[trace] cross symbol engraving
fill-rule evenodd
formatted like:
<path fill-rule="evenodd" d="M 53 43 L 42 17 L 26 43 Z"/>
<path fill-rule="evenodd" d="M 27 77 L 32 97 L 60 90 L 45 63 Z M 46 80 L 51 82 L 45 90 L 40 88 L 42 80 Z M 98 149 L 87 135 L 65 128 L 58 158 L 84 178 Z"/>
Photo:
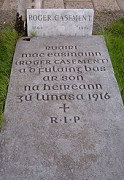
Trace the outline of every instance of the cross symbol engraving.
<path fill-rule="evenodd" d="M 68 108 L 69 110 L 69 107 L 66 107 L 66 104 L 63 104 L 63 107 L 59 107 L 59 109 L 63 109 L 63 110 L 65 113 Z"/>

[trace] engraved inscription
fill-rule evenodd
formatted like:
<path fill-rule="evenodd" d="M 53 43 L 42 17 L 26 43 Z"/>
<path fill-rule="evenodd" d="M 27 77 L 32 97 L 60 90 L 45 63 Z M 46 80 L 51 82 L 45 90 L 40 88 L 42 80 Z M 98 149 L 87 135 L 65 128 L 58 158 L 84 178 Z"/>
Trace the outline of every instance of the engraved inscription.
<path fill-rule="evenodd" d="M 63 104 L 63 106 L 58 108 L 61 109 L 62 109 L 64 113 L 67 112 L 68 108 L 69 109 L 68 105 L 67 107 L 66 104 Z"/>
<path fill-rule="evenodd" d="M 92 35 L 93 23 L 94 12 L 93 9 L 72 9 L 74 10 L 68 9 L 32 9 L 28 9 L 27 12 L 27 18 L 28 36 L 31 36 L 31 32 L 35 32 L 37 36 L 60 36 L 62 35 L 67 36 L 71 36 L 80 35 L 78 36 Z"/>
<path fill-rule="evenodd" d="M 51 124 L 54 124 L 61 123 L 61 122 L 66 124 L 67 123 L 78 123 L 80 121 L 80 117 L 79 116 L 69 117 L 64 116 L 64 117 L 60 119 L 61 118 L 55 117 L 50 117 Z"/>
<path fill-rule="evenodd" d="M 29 15 L 29 21 L 61 21 L 63 22 L 72 21 L 76 22 L 81 21 L 79 22 L 86 21 L 90 21 L 92 20 L 92 16 L 90 15 L 85 16 L 83 15 L 70 15 L 72 14 L 66 15 L 61 16 L 63 15 L 57 15 L 57 14 L 53 16 L 49 15 L 37 15 L 33 14 L 35 15 Z"/>
<path fill-rule="evenodd" d="M 27 74 L 30 76 L 35 75 L 35 74 L 39 76 L 39 83 L 35 84 L 28 83 L 27 85 L 25 84 L 22 88 L 22 94 L 16 97 L 16 101 L 18 104 L 23 103 L 34 103 L 32 102 L 43 103 L 41 102 L 47 103 L 52 102 L 52 103 L 56 102 L 58 105 L 56 111 L 58 112 L 58 116 L 51 114 L 49 123 L 54 124 L 64 123 L 65 124 L 70 123 L 74 123 L 76 124 L 83 121 L 83 117 L 80 116 L 77 107 L 76 111 L 72 108 L 70 103 L 76 103 L 80 102 L 85 103 L 89 103 L 101 101 L 105 102 L 111 100 L 111 94 L 104 86 L 101 81 L 97 80 L 94 84 L 90 79 L 87 83 L 87 78 L 88 74 L 103 73 L 107 71 L 107 67 L 109 60 L 105 57 L 101 51 L 80 51 L 80 47 L 76 45 L 69 45 L 61 45 L 59 46 L 55 45 L 45 46 L 41 52 L 37 52 L 33 53 L 27 52 L 21 54 L 19 60 L 15 62 L 17 69 L 22 75 Z M 75 111 L 75 116 L 72 117 L 68 114 L 72 111 Z M 59 112 L 63 113 L 63 117 L 59 116 Z M 83 114 L 83 107 L 82 112 Z"/>

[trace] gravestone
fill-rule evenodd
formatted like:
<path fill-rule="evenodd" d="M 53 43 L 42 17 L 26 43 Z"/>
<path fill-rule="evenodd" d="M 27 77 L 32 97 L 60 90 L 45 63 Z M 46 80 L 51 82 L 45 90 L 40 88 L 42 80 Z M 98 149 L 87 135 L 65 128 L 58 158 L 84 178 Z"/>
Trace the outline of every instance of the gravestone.
<path fill-rule="evenodd" d="M 83 36 L 92 35 L 93 23 L 93 19 L 94 13 L 93 9 L 72 9 L 74 10 L 68 9 L 28 9 L 27 12 L 27 18 L 28 36 L 36 35 L 34 36 L 62 36 L 60 35 L 67 36 Z"/>
<path fill-rule="evenodd" d="M 1 140 L 1 145 L 2 149 L 0 165 L 1 169 L 1 179 L 12 180 L 18 180 L 22 179 L 29 180 L 93 180 L 123 180 L 124 174 L 124 169 L 123 152 L 124 146 L 123 142 L 124 134 L 124 124 L 123 120 L 124 114 L 122 101 L 114 74 L 112 66 L 105 43 L 102 36 L 89 36 L 87 37 L 24 37 L 19 40 L 16 47 L 9 86 L 4 115 L 5 117 Z"/>

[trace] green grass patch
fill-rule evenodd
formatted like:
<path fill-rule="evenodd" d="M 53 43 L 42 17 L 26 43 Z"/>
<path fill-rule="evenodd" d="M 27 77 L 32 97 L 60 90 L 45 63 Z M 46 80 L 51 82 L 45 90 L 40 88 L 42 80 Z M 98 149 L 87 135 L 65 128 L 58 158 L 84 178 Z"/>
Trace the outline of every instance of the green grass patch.
<path fill-rule="evenodd" d="M 11 69 L 13 55 L 15 48 L 16 40 L 18 39 L 18 35 L 16 31 L 15 31 L 13 27 L 12 27 L 6 26 L 8 27 L 3 27 L 0 31 L 0 128 L 1 128 L 3 117 L 3 110 L 5 102 L 7 91 L 7 87 L 9 82 L 9 78 Z"/>
<path fill-rule="evenodd" d="M 107 31 L 104 32 L 104 35 L 106 43 L 108 48 L 109 54 L 111 58 L 115 74 L 119 86 L 123 101 L 124 101 L 124 18 L 123 18 L 119 20 L 115 22 L 115 23 L 108 27 Z"/>

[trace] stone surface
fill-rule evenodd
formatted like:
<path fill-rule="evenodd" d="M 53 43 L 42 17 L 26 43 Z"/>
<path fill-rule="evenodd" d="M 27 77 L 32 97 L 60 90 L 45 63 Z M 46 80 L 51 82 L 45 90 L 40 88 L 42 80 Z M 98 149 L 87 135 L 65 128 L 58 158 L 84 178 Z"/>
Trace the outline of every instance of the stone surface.
<path fill-rule="evenodd" d="M 23 20 L 26 20 L 26 11 L 29 7 L 29 9 L 32 8 L 37 8 L 37 9 L 42 7 L 42 0 L 33 0 L 35 1 L 28 0 L 24 1 L 26 0 L 4 0 L 3 4 L 2 5 L 1 10 L 17 10 L 17 11 L 20 15 L 21 17 L 22 15 Z"/>
<path fill-rule="evenodd" d="M 120 10 L 124 10 L 124 1 L 122 0 L 43 0 L 43 2 L 42 4 L 41 2 L 42 0 L 41 1 L 39 0 L 35 0 L 36 3 L 36 1 L 40 1 L 38 2 L 41 3 L 41 8 L 64 8 L 64 3 L 66 8 L 68 7 L 71 8 L 74 6 L 76 6 L 78 8 L 91 8 L 93 4 L 94 9 L 101 11 L 105 10 L 116 11 Z M 4 1 L 4 3 L 2 9 L 3 10 L 9 10 L 13 9 L 18 10 L 14 8 L 16 8 L 17 1 L 23 2 L 23 0 L 2 0 L 0 1 Z M 32 7 L 33 5 L 34 7 L 34 2 L 31 1 L 29 2 L 32 4 L 33 4 Z M 0 6 L 2 6 L 2 2 L 0 2 Z M 29 1 L 27 0 L 24 2 L 26 3 Z M 74 4 L 71 3 L 74 2 Z"/>
<path fill-rule="evenodd" d="M 15 0 L 4 0 L 1 10 L 13 10 L 11 9 L 17 10 L 17 1 Z"/>
<path fill-rule="evenodd" d="M 124 114 L 122 102 L 110 59 L 104 41 L 101 36 L 91 36 L 87 37 L 64 37 L 48 38 L 34 37 L 30 38 L 24 37 L 18 41 L 14 57 L 4 116 L 4 125 L 2 131 L 1 140 L 0 180 L 7 180 L 59 180 L 123 180 L 124 174 L 124 124 L 123 118 Z"/>
<path fill-rule="evenodd" d="M 124 0 L 118 0 L 117 2 L 120 8 L 120 9 L 124 11 Z"/>
<path fill-rule="evenodd" d="M 23 20 L 26 20 L 27 13 L 26 15 L 27 9 L 31 9 L 35 8 L 36 9 L 40 9 L 42 6 L 42 0 L 34 0 L 36 1 L 26 0 L 27 1 L 23 0 L 17 0 L 18 7 L 17 10 L 19 13 L 23 18 Z"/>
<path fill-rule="evenodd" d="M 28 8 L 32 8 L 32 3 L 31 5 L 30 0 L 25 0 L 27 1 L 23 0 L 18 0 L 17 3 L 18 5 L 17 12 L 22 16 L 23 20 L 26 20 L 26 11 Z"/>
<path fill-rule="evenodd" d="M 27 12 L 27 22 L 28 32 L 28 36 L 32 36 L 32 34 L 35 34 L 37 36 L 56 36 L 60 35 L 73 36 L 77 36 L 92 35 L 93 23 L 93 17 L 94 13 L 93 9 L 74 10 L 64 9 L 40 9 L 42 10 L 34 9 L 28 9 Z"/>
<path fill-rule="evenodd" d="M 65 0 L 65 2 L 92 2 L 92 0 Z"/>
<path fill-rule="evenodd" d="M 44 9 L 51 8 L 64 8 L 64 5 L 63 0 L 51 0 L 53 1 L 49 0 L 44 0 L 43 7 Z"/>
<path fill-rule="evenodd" d="M 119 7 L 116 0 L 93 0 L 94 5 L 95 9 L 99 11 L 105 10 L 116 11 L 121 9 Z"/>
<path fill-rule="evenodd" d="M 4 0 L 0 0 L 0 9 L 2 7 Z"/>
<path fill-rule="evenodd" d="M 15 26 L 16 16 L 17 11 L 15 10 L 7 11 L 9 10 L 4 11 L 6 10 L 0 10 L 0 29 L 3 27 L 1 25 L 5 24 L 9 24 L 13 25 L 13 28 Z"/>
<path fill-rule="evenodd" d="M 65 3 L 65 6 L 68 10 L 69 8 L 74 9 L 93 9 L 93 5 L 91 1 L 87 1 L 81 2 L 83 1 L 79 2 L 69 2 L 69 1 Z"/>

